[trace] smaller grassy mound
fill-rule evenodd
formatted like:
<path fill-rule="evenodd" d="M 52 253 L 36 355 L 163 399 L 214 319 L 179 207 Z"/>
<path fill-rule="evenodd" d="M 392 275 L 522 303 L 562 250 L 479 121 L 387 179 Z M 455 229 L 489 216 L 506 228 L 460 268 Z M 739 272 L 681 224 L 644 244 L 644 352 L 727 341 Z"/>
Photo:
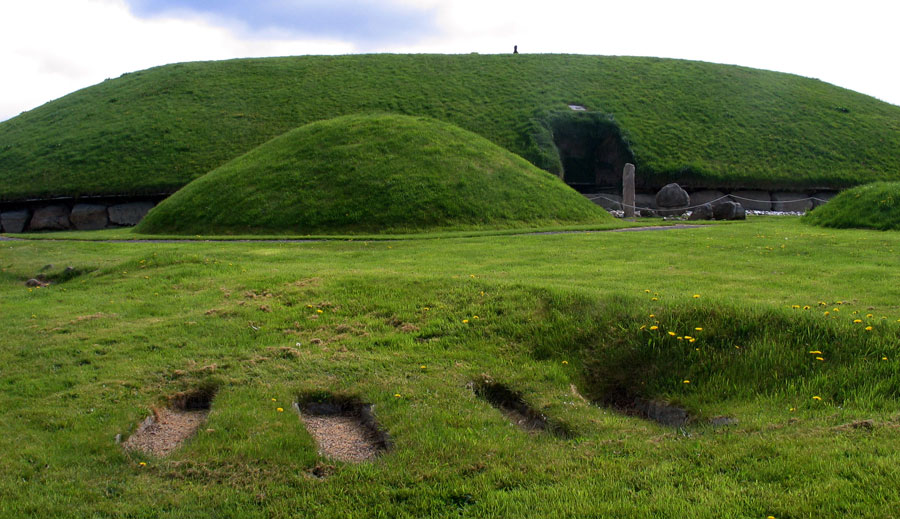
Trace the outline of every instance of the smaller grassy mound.
<path fill-rule="evenodd" d="M 847 190 L 841 193 L 828 203 L 813 210 L 804 217 L 805 222 L 815 225 L 836 228 L 867 228 L 879 230 L 900 230 L 900 182 L 876 182 Z"/>
<path fill-rule="evenodd" d="M 452 125 L 427 118 L 392 115 L 356 115 L 337 118 L 302 126 L 270 141 L 194 181 L 152 210 L 137 228 L 138 233 L 203 234 L 291 233 L 298 234 L 328 234 L 419 231 L 429 229 L 497 228 L 564 223 L 608 223 L 612 217 L 553 176 L 480 136 Z"/>

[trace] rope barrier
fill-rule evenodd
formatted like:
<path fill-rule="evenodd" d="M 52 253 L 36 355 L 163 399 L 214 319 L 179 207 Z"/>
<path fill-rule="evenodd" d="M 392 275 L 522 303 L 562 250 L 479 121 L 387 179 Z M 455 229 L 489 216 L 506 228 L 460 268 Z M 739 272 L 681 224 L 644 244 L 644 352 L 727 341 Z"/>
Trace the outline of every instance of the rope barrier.
<path fill-rule="evenodd" d="M 739 199 L 744 201 L 760 203 L 772 203 L 772 200 L 761 200 L 743 197 L 735 195 L 725 195 L 704 204 L 691 206 L 668 208 L 662 210 L 693 210 L 707 204 L 711 205 L 724 199 L 732 198 Z M 647 210 L 654 211 L 659 209 L 647 207 L 642 207 L 635 205 L 625 205 L 623 201 L 610 198 L 601 194 L 593 194 L 595 195 L 585 197 L 592 201 L 601 198 L 614 203 L 620 204 L 623 208 L 628 207 L 637 210 Z M 778 202 L 786 203 L 799 202 L 811 200 L 825 203 L 829 201 L 815 197 L 806 197 L 791 200 L 777 201 Z"/>

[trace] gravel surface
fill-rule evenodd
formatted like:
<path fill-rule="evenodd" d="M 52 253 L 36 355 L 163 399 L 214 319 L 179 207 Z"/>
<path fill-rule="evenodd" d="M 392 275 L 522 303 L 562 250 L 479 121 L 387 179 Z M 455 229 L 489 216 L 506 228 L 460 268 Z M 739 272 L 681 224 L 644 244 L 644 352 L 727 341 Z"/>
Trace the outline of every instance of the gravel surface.
<path fill-rule="evenodd" d="M 379 450 L 376 440 L 372 431 L 360 423 L 358 417 L 342 415 L 316 415 L 302 414 L 301 417 L 311 435 L 315 438 L 321 454 L 331 458 L 346 462 L 355 463 L 369 460 L 375 457 Z"/>
<path fill-rule="evenodd" d="M 166 456 L 194 433 L 205 420 L 208 414 L 209 410 L 193 411 L 179 411 L 164 408 L 157 410 L 140 425 L 137 431 L 122 444 L 126 450 L 136 450 L 160 457 Z"/>

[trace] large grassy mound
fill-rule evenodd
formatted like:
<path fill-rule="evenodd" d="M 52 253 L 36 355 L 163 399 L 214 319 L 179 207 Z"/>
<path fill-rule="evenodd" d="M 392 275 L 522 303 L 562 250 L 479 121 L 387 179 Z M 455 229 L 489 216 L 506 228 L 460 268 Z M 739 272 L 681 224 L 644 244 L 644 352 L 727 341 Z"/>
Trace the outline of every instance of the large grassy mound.
<path fill-rule="evenodd" d="M 446 123 L 422 117 L 385 115 L 377 116 L 347 116 L 306 125 L 270 141 L 193 182 L 153 209 L 136 229 L 143 233 L 311 233 L 405 231 L 441 228 L 501 227 L 558 222 L 594 223 L 613 220 L 611 216 L 548 173 L 475 134 Z"/>
<path fill-rule="evenodd" d="M 638 167 L 639 180 L 658 186 L 673 180 L 695 187 L 846 187 L 879 180 L 896 180 L 900 165 L 900 108 L 814 79 L 733 66 L 667 59 L 570 55 L 354 55 L 253 59 L 168 65 L 133 73 L 81 90 L 0 124 L 0 199 L 9 200 L 35 196 L 172 192 L 205 173 L 287 131 L 310 122 L 348 114 L 382 112 L 429 116 L 470 130 L 556 174 L 562 165 L 554 139 L 554 128 L 571 103 L 612 118 L 623 132 Z"/>
<path fill-rule="evenodd" d="M 868 228 L 880 230 L 900 230 L 900 182 L 877 182 L 850 189 L 841 193 L 828 203 L 805 215 L 804 220 L 809 223 L 820 226 L 836 228 Z"/>

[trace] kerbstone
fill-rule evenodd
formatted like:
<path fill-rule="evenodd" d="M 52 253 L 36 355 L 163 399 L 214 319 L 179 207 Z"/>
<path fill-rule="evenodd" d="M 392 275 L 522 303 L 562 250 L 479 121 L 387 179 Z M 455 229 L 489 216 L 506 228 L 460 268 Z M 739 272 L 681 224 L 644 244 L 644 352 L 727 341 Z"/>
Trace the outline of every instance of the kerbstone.
<path fill-rule="evenodd" d="M 734 200 L 748 210 L 765 211 L 772 211 L 771 195 L 768 191 L 754 190 L 738 190 L 730 193 Z"/>
<path fill-rule="evenodd" d="M 10 233 L 22 233 L 29 221 L 31 214 L 28 209 L 21 209 L 23 210 L 7 211 L 0 214 L 0 227 L 2 227 L 3 232 Z"/>
<path fill-rule="evenodd" d="M 64 205 L 50 205 L 36 209 L 33 215 L 29 226 L 31 230 L 60 230 L 69 229 L 71 225 L 69 218 L 70 211 L 68 207 Z"/>
<path fill-rule="evenodd" d="M 110 222 L 116 225 L 129 226 L 137 225 L 141 220 L 155 205 L 153 202 L 133 202 L 129 203 L 116 205 L 108 207 L 108 213 Z"/>
<path fill-rule="evenodd" d="M 74 206 L 70 215 L 70 220 L 77 230 L 96 230 L 106 228 L 109 223 L 106 205 L 90 204 L 78 204 Z"/>
<path fill-rule="evenodd" d="M 805 212 L 813 208 L 813 201 L 804 193 L 779 192 L 772 193 L 772 206 L 774 211 L 797 212 Z"/>

